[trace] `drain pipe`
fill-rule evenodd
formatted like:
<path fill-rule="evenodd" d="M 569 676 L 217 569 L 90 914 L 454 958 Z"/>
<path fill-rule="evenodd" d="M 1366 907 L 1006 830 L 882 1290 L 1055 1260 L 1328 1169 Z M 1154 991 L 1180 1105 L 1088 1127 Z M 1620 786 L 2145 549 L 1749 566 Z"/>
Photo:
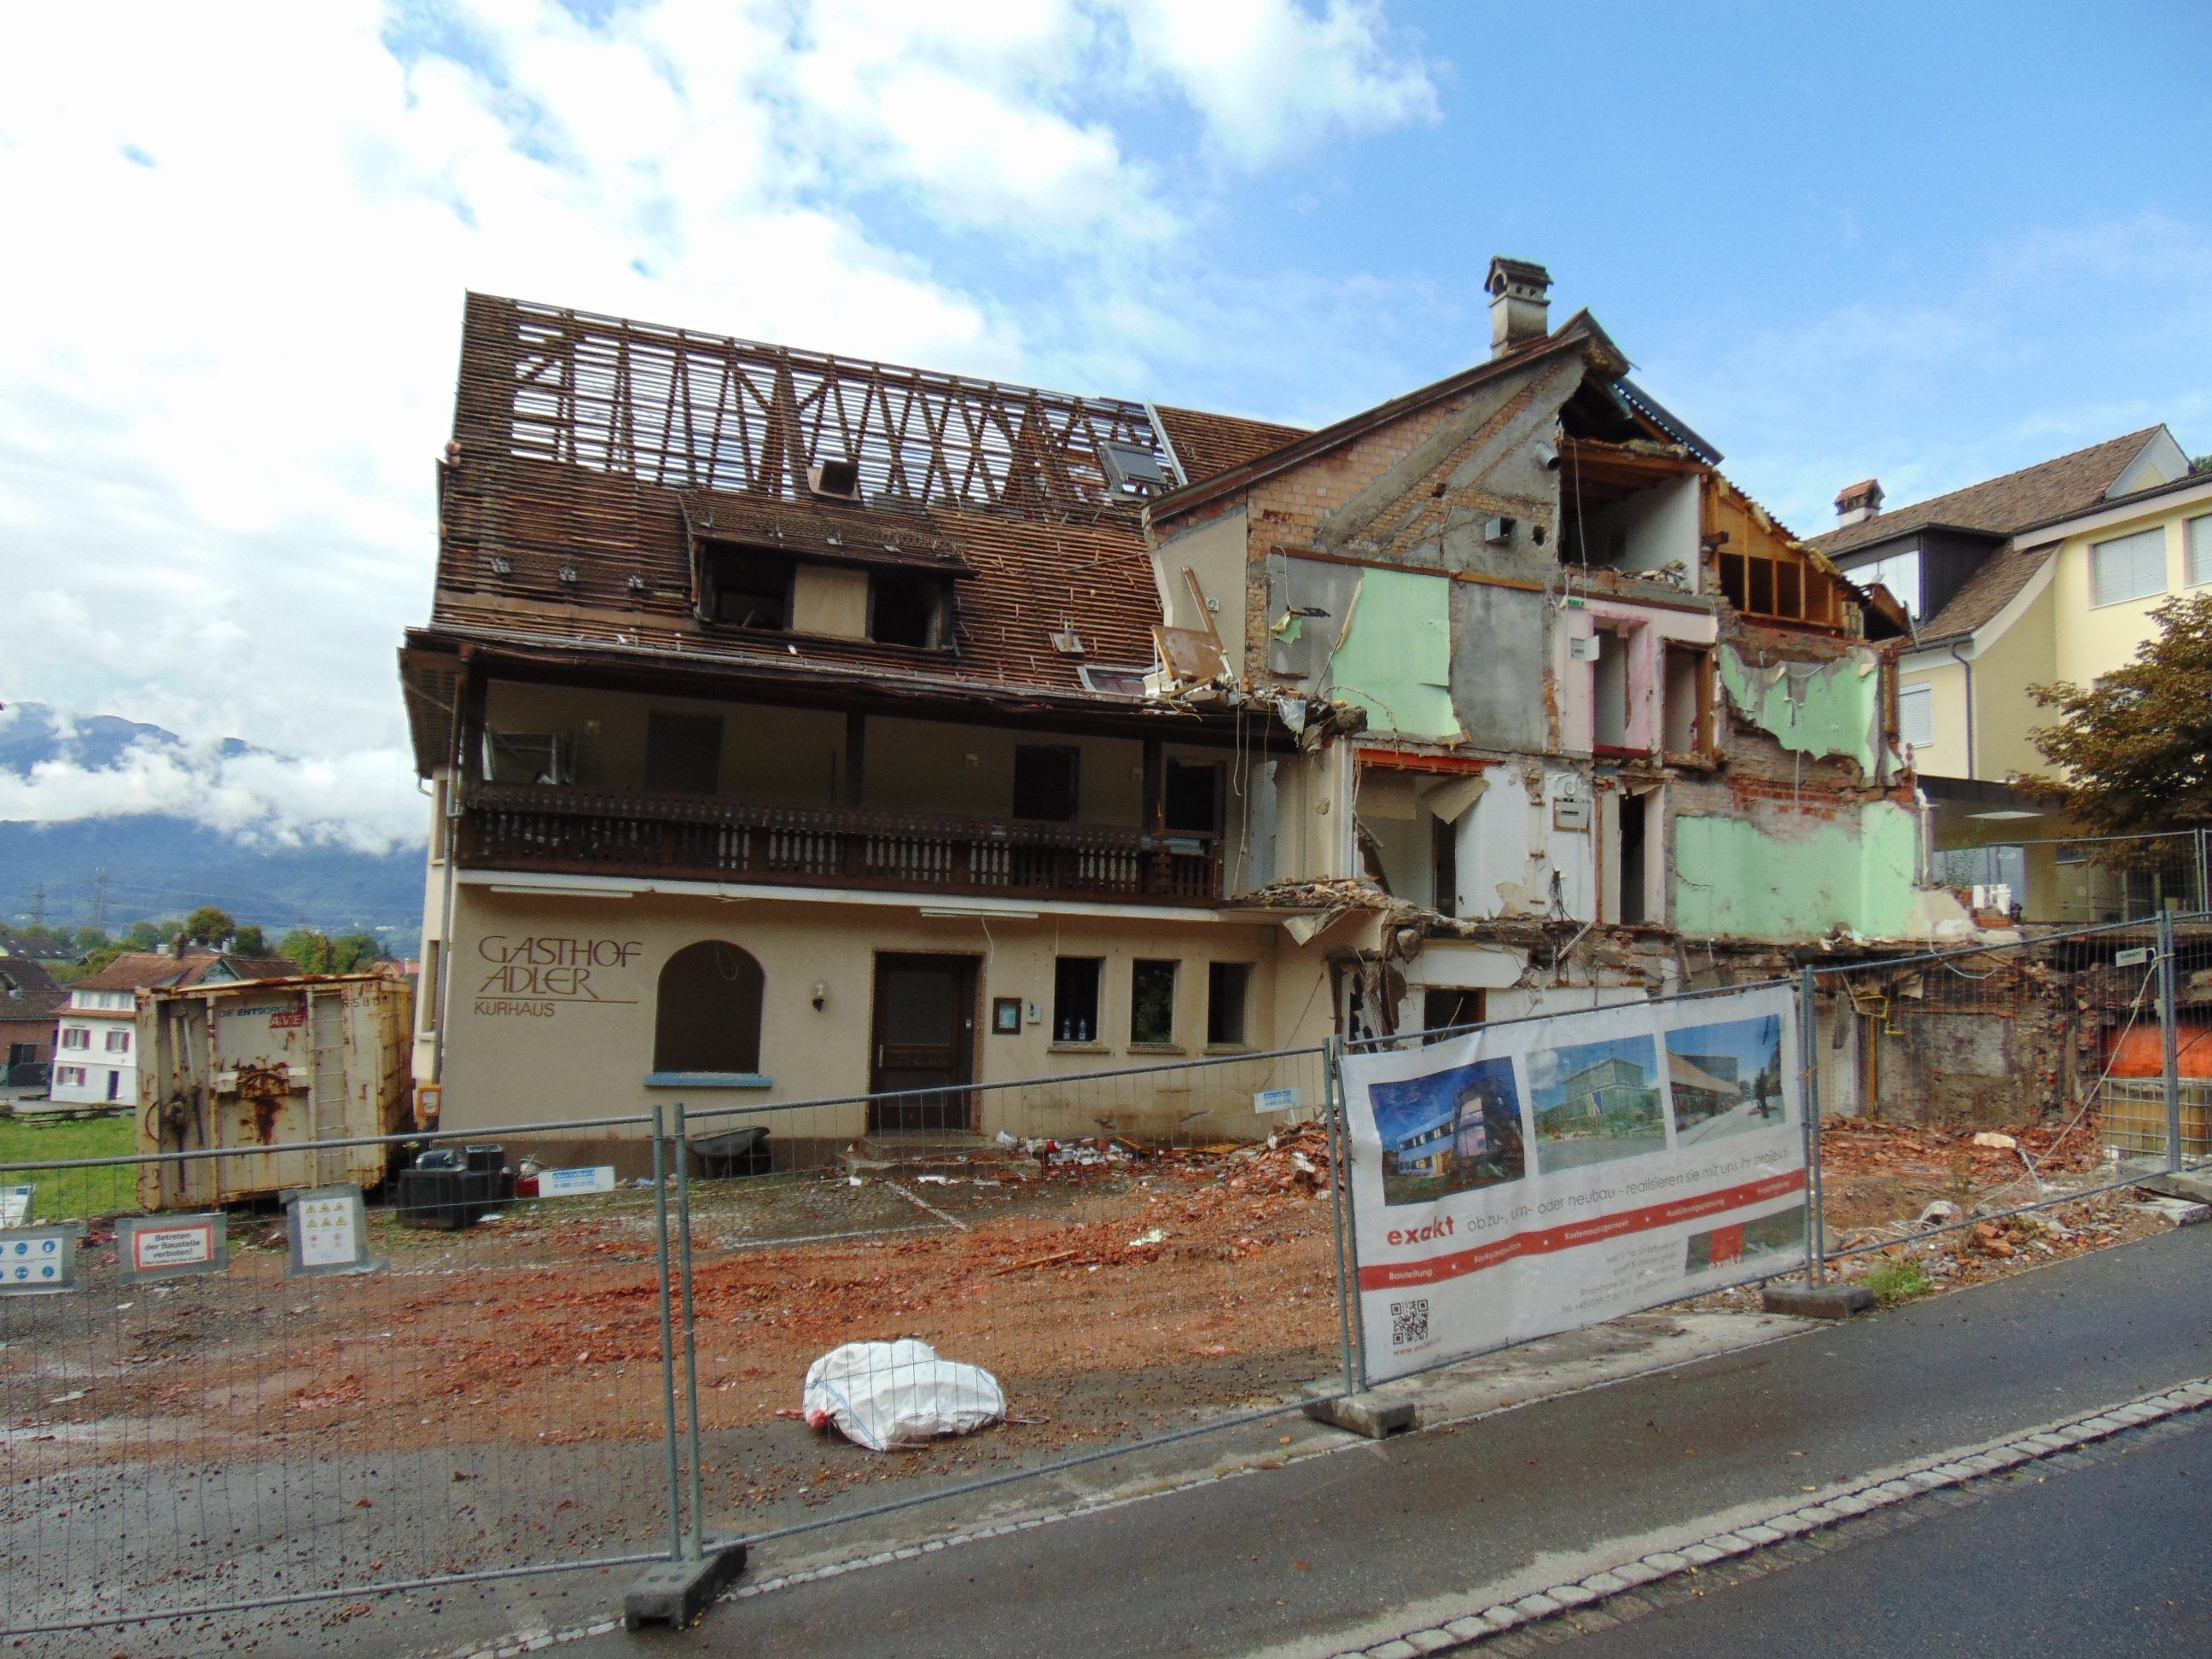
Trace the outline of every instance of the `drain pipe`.
<path fill-rule="evenodd" d="M 1966 717 L 1966 775 L 1971 781 L 1978 779 L 1975 760 L 1975 709 L 1972 659 L 1960 654 L 1961 646 L 1972 643 L 1970 639 L 1951 641 L 1947 653 L 1963 667 Z"/>

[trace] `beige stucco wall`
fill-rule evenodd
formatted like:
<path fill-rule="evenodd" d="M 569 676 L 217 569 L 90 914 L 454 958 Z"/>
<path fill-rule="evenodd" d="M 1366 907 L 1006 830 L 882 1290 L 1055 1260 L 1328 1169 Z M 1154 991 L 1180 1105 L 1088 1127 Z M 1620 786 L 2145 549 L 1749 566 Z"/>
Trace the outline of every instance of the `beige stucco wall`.
<path fill-rule="evenodd" d="M 1954 661 L 1922 670 L 1902 666 L 1899 678 L 1899 693 L 1923 684 L 1932 688 L 1931 715 L 1936 741 L 1929 744 L 1916 746 L 1915 757 L 1918 771 L 1931 775 L 1964 778 L 1967 774 L 1965 671 Z"/>
<path fill-rule="evenodd" d="M 809 565 L 802 562 L 795 569 L 793 592 L 792 626 L 795 632 L 860 640 L 867 637 L 870 579 L 867 570 Z"/>
<path fill-rule="evenodd" d="M 453 960 L 457 974 L 444 1054 L 445 1123 L 459 1127 L 646 1112 L 682 1098 L 693 1111 L 865 1093 L 869 1081 L 874 957 L 884 951 L 969 954 L 979 960 L 977 1020 L 985 1026 L 993 997 L 1021 997 L 1025 1018 L 1018 1036 L 977 1035 L 977 1081 L 1060 1077 L 1174 1060 L 1179 1055 L 1128 1043 L 1131 963 L 1139 957 L 1180 960 L 1176 1047 L 1184 1057 L 1205 1055 L 1208 963 L 1232 960 L 1253 963 L 1247 1048 L 1259 1049 L 1320 1042 L 1329 1027 L 1322 942 L 1299 948 L 1277 923 L 1224 921 L 1201 911 L 1186 920 L 1042 914 L 1031 918 L 922 917 L 915 903 L 847 903 L 802 899 L 731 901 L 704 896 L 580 896 L 507 893 L 465 884 L 458 890 Z M 774 1086 L 757 1090 L 650 1087 L 657 976 L 673 951 L 707 939 L 730 941 L 752 952 L 766 974 L 761 1067 Z M 1166 1133 L 1192 1112 L 1206 1113 L 1201 1133 L 1247 1135 L 1267 1127 L 1252 1110 L 1253 1090 L 1300 1082 L 1310 1061 L 1242 1065 L 1146 1082 L 978 1094 L 983 1133 L 1096 1134 L 1100 1115 L 1131 1133 Z M 1055 955 L 1104 957 L 1101 1043 L 1054 1045 L 1050 1029 Z M 600 945 L 586 981 L 538 984 L 505 972 L 499 958 L 532 938 Z M 855 1103 L 781 1118 L 720 1120 L 720 1127 L 765 1120 L 783 1137 L 848 1137 L 865 1132 L 865 1109 Z M 823 1009 L 810 1006 L 816 982 L 827 986 Z"/>
<path fill-rule="evenodd" d="M 2053 586 L 2058 596 L 2054 677 L 2084 684 L 2126 664 L 2137 645 L 2155 632 L 2148 613 L 2170 595 L 2193 591 L 2186 580 L 2185 522 L 2210 510 L 2202 501 L 2167 507 L 2067 539 L 2059 551 Z M 2167 580 L 2164 593 L 2100 607 L 2092 605 L 2091 545 L 2142 531 L 2155 524 L 2165 532 Z"/>
<path fill-rule="evenodd" d="M 2056 581 L 2045 588 L 2005 629 L 1986 643 L 1972 660 L 1975 706 L 1975 770 L 1978 778 L 2001 781 L 2017 774 L 2046 769 L 2048 763 L 2032 743 L 2031 732 L 2051 722 L 2054 715 L 2033 702 L 2027 687 L 2051 681 L 2057 653 L 2058 603 Z"/>
<path fill-rule="evenodd" d="M 719 717 L 722 722 L 720 782 L 723 792 L 752 800 L 786 805 L 831 805 L 836 799 L 836 781 L 842 775 L 845 720 L 840 713 L 495 681 L 486 694 L 486 724 L 495 732 L 515 733 L 567 732 L 574 736 L 577 785 L 587 788 L 640 791 L 644 787 L 647 720 L 654 712 Z"/>

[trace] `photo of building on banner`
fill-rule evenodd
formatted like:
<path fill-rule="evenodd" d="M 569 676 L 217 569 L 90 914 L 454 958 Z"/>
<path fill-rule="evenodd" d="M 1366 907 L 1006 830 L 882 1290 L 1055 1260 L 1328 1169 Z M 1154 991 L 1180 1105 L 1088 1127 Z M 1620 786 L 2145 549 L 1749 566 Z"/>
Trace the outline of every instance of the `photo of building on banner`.
<path fill-rule="evenodd" d="M 1360 1316 L 1370 1381 L 1376 1381 L 1776 1273 L 1802 1259 L 1807 1223 L 1802 1090 L 1796 1070 L 1796 1001 L 1784 987 L 1670 1003 L 1621 1006 L 1493 1027 L 1412 1052 L 1346 1055 L 1342 1066 L 1352 1143 Z"/>

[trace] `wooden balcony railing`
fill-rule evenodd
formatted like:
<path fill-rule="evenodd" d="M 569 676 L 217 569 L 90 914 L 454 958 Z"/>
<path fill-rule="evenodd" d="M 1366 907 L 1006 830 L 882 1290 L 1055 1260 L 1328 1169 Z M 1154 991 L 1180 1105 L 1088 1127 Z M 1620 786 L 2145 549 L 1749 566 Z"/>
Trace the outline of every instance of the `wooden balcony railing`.
<path fill-rule="evenodd" d="M 1138 830 L 1121 827 L 861 810 L 765 805 L 685 796 L 654 796 L 557 787 L 483 784 L 469 790 L 460 826 L 459 858 L 465 866 L 551 872 L 665 876 L 714 881 L 1017 896 L 1110 897 L 1169 902 L 1212 903 L 1222 893 L 1218 840 L 1179 835 L 1158 843 Z"/>

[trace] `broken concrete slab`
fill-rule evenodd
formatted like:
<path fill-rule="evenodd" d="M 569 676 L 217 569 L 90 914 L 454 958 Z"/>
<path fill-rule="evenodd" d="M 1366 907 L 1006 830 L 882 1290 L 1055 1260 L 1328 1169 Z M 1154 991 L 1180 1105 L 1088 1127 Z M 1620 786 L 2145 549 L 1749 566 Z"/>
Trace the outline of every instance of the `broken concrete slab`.
<path fill-rule="evenodd" d="M 1762 1288 L 1762 1305 L 1765 1311 L 1814 1319 L 1840 1320 L 1873 1310 L 1877 1302 L 1873 1292 L 1863 1285 L 1810 1285 L 1790 1284 L 1771 1284 Z"/>
<path fill-rule="evenodd" d="M 648 1625 L 659 1624 L 680 1630 L 690 1627 L 743 1571 L 747 1560 L 748 1547 L 740 1543 L 722 1547 L 700 1559 L 665 1562 L 649 1567 L 623 1598 L 624 1628 L 634 1632 Z"/>
<path fill-rule="evenodd" d="M 1369 1392 L 1313 1401 L 1304 1407 L 1306 1417 L 1375 1440 L 1411 1431 L 1417 1426 L 1417 1409 L 1412 1402 Z"/>
<path fill-rule="evenodd" d="M 2212 1206 L 2212 1176 L 2191 1172 L 2156 1175 L 2141 1179 L 2136 1183 L 2138 1190 L 2163 1198 L 2181 1200 L 2193 1205 Z"/>

